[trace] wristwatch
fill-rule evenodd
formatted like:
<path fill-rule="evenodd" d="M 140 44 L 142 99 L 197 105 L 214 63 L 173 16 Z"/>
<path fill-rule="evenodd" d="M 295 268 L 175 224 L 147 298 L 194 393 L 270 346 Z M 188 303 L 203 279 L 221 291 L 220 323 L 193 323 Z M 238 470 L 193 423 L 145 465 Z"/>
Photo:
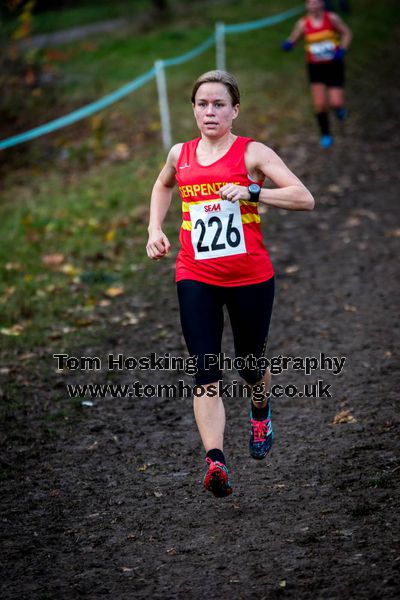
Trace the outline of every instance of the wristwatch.
<path fill-rule="evenodd" d="M 253 183 L 248 186 L 248 190 L 250 194 L 250 201 L 254 202 L 258 202 L 261 190 L 260 186 L 255 183 Z"/>

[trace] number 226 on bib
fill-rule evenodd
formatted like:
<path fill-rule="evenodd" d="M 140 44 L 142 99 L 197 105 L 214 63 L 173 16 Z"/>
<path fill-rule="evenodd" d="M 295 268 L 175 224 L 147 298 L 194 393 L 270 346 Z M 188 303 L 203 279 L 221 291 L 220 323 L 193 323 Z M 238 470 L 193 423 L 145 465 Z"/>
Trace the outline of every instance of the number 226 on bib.
<path fill-rule="evenodd" d="M 226 200 L 219 200 L 212 203 L 203 204 L 194 204 L 189 207 L 192 225 L 191 237 L 196 259 L 205 259 L 216 258 L 246 253 L 246 249 L 239 202 L 233 203 Z"/>

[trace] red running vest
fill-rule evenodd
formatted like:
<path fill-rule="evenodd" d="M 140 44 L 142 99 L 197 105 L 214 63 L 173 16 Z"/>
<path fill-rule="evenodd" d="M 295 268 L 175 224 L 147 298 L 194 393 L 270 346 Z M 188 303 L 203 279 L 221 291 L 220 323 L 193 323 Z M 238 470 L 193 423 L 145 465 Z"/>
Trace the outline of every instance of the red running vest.
<path fill-rule="evenodd" d="M 184 143 L 176 167 L 176 177 L 182 202 L 182 213 L 183 219 L 180 232 L 181 249 L 178 254 L 176 264 L 176 281 L 189 279 L 220 286 L 239 286 L 259 283 L 269 279 L 275 274 L 267 251 L 263 243 L 257 202 L 243 201 L 233 203 L 219 198 L 218 191 L 226 182 L 248 187 L 253 182 L 248 176 L 244 158 L 246 146 L 252 139 L 238 136 L 226 154 L 210 165 L 204 166 L 198 163 L 196 156 L 196 150 L 201 137 Z M 258 181 L 259 186 L 263 186 L 263 181 Z"/>
<path fill-rule="evenodd" d="M 316 27 L 313 23 L 310 17 L 305 17 L 304 24 L 304 37 L 307 62 L 312 63 L 325 63 L 334 60 L 335 51 L 339 46 L 339 42 L 338 35 L 332 23 L 329 13 L 324 11 L 322 21 L 320 26 Z"/>

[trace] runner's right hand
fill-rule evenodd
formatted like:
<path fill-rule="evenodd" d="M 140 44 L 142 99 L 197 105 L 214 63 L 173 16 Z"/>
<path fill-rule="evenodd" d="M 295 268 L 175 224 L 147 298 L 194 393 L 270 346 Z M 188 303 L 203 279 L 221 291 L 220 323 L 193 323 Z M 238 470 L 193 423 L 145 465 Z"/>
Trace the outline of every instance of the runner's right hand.
<path fill-rule="evenodd" d="M 285 40 L 282 44 L 281 46 L 282 50 L 286 51 L 287 52 L 292 50 L 294 46 L 294 43 L 290 40 Z"/>
<path fill-rule="evenodd" d="M 166 235 L 160 230 L 153 232 L 149 232 L 149 237 L 146 249 L 148 257 L 154 260 L 158 260 L 164 257 L 170 250 L 171 245 Z"/>

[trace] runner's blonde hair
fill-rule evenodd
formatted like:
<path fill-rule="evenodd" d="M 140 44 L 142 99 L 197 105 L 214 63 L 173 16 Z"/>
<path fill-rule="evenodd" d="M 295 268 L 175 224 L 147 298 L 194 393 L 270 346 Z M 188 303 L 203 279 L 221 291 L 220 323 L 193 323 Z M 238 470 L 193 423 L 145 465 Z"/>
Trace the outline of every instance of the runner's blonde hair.
<path fill-rule="evenodd" d="M 240 104 L 240 94 L 237 81 L 233 75 L 228 72 L 220 70 L 214 70 L 202 74 L 196 81 L 193 86 L 191 97 L 192 104 L 194 104 L 196 94 L 200 86 L 204 83 L 222 83 L 228 90 L 233 106 Z"/>

